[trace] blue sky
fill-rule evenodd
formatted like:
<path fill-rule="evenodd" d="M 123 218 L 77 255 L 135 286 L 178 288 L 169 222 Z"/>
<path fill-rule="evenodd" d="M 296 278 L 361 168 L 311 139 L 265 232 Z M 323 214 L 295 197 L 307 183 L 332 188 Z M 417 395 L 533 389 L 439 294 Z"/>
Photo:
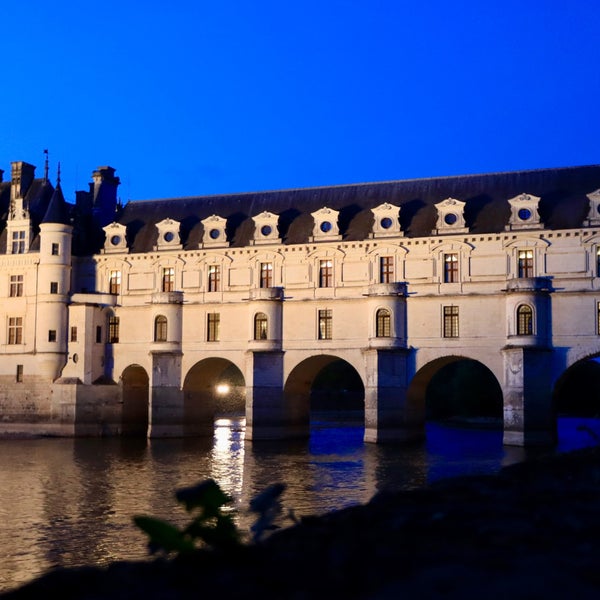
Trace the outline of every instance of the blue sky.
<path fill-rule="evenodd" d="M 36 165 L 38 177 L 43 175 L 44 149 L 48 149 L 52 181 L 60 161 L 64 195 L 72 202 L 75 189 L 88 189 L 92 171 L 100 165 L 112 165 L 121 179 L 119 192 L 123 201 L 580 165 L 600 163 L 600 3 L 594 0 L 405 2 L 401 0 L 277 0 L 183 0 L 157 1 L 107 0 L 103 2 L 36 0 L 6 3 L 2 9 L 2 92 L 0 126 L 0 165 L 9 179 L 11 161 L 22 160 Z"/>

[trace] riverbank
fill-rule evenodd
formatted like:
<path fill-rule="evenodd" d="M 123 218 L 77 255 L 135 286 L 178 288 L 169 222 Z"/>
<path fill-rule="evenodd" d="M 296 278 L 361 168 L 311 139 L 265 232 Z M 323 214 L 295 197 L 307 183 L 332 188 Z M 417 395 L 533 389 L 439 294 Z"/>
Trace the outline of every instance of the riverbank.
<path fill-rule="evenodd" d="M 334 597 L 376 599 L 484 598 L 490 599 L 600 598 L 600 449 L 596 446 L 507 466 L 496 475 L 463 477 L 440 481 L 418 490 L 378 494 L 366 505 L 352 507 L 317 517 L 303 518 L 299 525 L 280 530 L 260 544 L 224 554 L 205 550 L 186 560 L 154 560 L 116 563 L 104 568 L 91 567 L 56 570 L 16 590 L 0 595 L 1 600 L 20 600 L 55 595 L 63 600 L 143 600 L 176 600 L 211 595 L 227 598 L 298 599 Z"/>

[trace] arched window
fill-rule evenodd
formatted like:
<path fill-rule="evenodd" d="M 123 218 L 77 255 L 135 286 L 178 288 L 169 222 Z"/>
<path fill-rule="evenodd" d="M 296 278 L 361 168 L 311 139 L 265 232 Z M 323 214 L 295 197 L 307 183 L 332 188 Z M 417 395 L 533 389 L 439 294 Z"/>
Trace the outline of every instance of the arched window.
<path fill-rule="evenodd" d="M 260 312 L 255 315 L 254 320 L 254 340 L 263 340 L 267 339 L 267 326 L 268 322 L 266 314 Z"/>
<path fill-rule="evenodd" d="M 531 307 L 527 305 L 523 304 L 517 308 L 517 335 L 533 335 L 533 312 Z"/>
<path fill-rule="evenodd" d="M 390 311 L 386 309 L 379 309 L 376 314 L 376 337 L 391 337 L 391 318 Z"/>
<path fill-rule="evenodd" d="M 154 341 L 158 342 L 162 342 L 167 341 L 167 319 L 164 315 L 159 315 L 155 318 L 154 327 Z"/>

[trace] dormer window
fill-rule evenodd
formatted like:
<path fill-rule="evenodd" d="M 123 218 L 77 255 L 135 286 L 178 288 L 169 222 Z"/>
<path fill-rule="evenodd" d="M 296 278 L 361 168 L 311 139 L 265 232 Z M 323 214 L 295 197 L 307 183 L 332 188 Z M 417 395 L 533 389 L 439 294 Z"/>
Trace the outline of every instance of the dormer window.
<path fill-rule="evenodd" d="M 452 198 L 447 199 L 435 205 L 438 215 L 435 232 L 436 235 L 446 233 L 450 234 L 463 233 L 468 233 L 468 228 L 465 223 L 464 212 L 465 202 Z"/>
<path fill-rule="evenodd" d="M 338 211 L 325 207 L 312 213 L 311 214 L 314 220 L 313 234 L 311 237 L 311 241 L 332 241 L 341 239 L 337 223 L 338 219 L 339 211 Z"/>
<path fill-rule="evenodd" d="M 539 229 L 543 227 L 538 214 L 539 197 L 524 193 L 508 200 L 511 207 L 511 214 L 508 225 L 506 227 L 507 230 L 531 229 Z"/>
<path fill-rule="evenodd" d="M 201 221 L 204 228 L 202 243 L 202 247 L 225 247 L 228 245 L 226 233 L 226 219 L 217 215 L 213 215 Z"/>
<path fill-rule="evenodd" d="M 155 224 L 158 230 L 158 236 L 156 248 L 158 250 L 176 250 L 182 248 L 179 232 L 180 222 L 167 218 Z"/>
<path fill-rule="evenodd" d="M 12 231 L 12 239 L 11 254 L 20 254 L 25 253 L 25 249 L 26 231 L 22 230 L 17 231 Z"/>
<path fill-rule="evenodd" d="M 254 238 L 252 241 L 253 244 L 275 243 L 279 241 L 278 229 L 277 228 L 278 215 L 265 211 L 253 217 L 255 228 Z"/>
<path fill-rule="evenodd" d="M 126 235 L 126 226 L 115 222 L 103 227 L 105 234 L 104 252 L 106 253 L 127 252 Z"/>

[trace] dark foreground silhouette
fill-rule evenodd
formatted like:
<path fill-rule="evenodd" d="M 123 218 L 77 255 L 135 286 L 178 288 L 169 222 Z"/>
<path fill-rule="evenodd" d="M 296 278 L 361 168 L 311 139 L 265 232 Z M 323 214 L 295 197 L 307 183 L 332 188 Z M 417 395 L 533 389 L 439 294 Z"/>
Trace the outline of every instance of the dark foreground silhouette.
<path fill-rule="evenodd" d="M 600 448 L 594 447 L 505 467 L 498 475 L 464 477 L 438 482 L 419 490 L 377 494 L 368 504 L 301 520 L 300 524 L 278 531 L 259 543 L 227 551 L 202 550 L 186 558 L 156 559 L 140 562 L 117 562 L 105 568 L 91 567 L 55 570 L 17 589 L 0 595 L 0 600 L 18 600 L 49 597 L 84 600 L 162 600 L 199 598 L 282 599 L 346 598 L 385 599 L 527 599 L 576 598 L 580 600 L 600 598 Z"/>

